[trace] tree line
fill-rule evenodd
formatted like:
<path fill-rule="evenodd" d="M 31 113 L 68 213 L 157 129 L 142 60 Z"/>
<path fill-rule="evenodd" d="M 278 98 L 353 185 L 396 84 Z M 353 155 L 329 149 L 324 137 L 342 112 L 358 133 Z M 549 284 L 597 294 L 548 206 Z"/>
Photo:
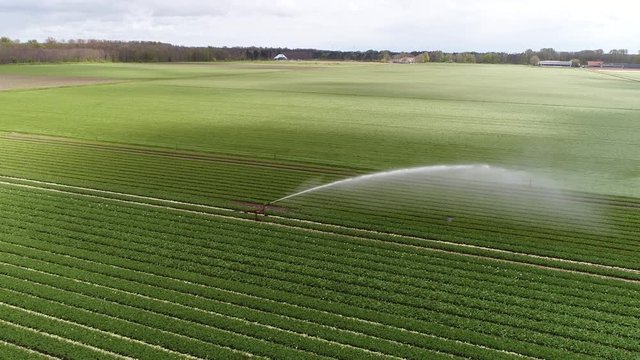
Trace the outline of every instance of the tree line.
<path fill-rule="evenodd" d="M 495 64 L 529 64 L 542 60 L 572 60 L 583 64 L 589 61 L 599 60 L 611 63 L 631 63 L 640 64 L 640 53 L 632 54 L 626 49 L 616 49 L 606 52 L 602 50 L 587 50 L 575 52 L 564 52 L 546 48 L 536 51 L 529 49 L 520 53 L 494 52 L 454 52 L 432 51 L 397 52 L 372 50 L 362 51 L 343 51 L 257 47 L 187 47 L 158 42 L 138 41 L 79 40 L 69 40 L 65 41 L 49 38 L 43 42 L 32 40 L 24 42 L 0 36 L 0 63 L 33 63 L 94 61 L 113 62 L 198 62 L 258 60 L 270 60 L 278 54 L 283 53 L 291 60 L 316 60 L 386 62 L 401 58 L 413 57 L 418 62 L 490 63 Z"/>

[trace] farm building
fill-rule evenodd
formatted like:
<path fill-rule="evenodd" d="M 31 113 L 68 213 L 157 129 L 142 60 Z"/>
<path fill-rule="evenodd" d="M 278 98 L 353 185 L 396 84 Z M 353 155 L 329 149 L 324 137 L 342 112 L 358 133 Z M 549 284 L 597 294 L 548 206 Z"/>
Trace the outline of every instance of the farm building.
<path fill-rule="evenodd" d="M 602 61 L 588 61 L 587 63 L 587 67 L 603 67 L 604 62 Z"/>
<path fill-rule="evenodd" d="M 415 62 L 415 57 L 402 57 L 398 59 L 394 59 L 392 62 L 394 63 L 401 64 L 414 64 Z"/>
<path fill-rule="evenodd" d="M 640 69 L 640 64 L 620 63 L 604 63 L 601 67 L 606 68 L 612 69 L 610 68 L 619 69 Z"/>
<path fill-rule="evenodd" d="M 541 61 L 539 62 L 539 66 L 548 67 L 571 67 L 573 62 L 569 61 L 559 61 L 551 60 L 547 60 L 545 61 Z"/>
<path fill-rule="evenodd" d="M 275 59 L 273 60 L 288 60 L 288 58 L 283 54 L 279 54 L 273 58 Z"/>

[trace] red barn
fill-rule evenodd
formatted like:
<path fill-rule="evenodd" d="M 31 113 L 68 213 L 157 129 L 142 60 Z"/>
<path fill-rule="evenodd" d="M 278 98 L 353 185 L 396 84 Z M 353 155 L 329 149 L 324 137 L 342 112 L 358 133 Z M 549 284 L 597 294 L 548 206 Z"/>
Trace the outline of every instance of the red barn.
<path fill-rule="evenodd" d="M 588 61 L 587 63 L 587 67 L 603 67 L 604 62 L 602 61 Z"/>

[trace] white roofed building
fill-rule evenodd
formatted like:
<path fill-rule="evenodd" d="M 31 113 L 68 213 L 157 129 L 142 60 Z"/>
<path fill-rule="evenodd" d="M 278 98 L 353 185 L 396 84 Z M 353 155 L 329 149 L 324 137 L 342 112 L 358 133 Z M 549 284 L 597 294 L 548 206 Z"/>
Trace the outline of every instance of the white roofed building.
<path fill-rule="evenodd" d="M 538 65 L 540 66 L 547 67 L 571 67 L 572 65 L 572 61 L 560 61 L 550 60 L 546 60 L 544 61 L 540 61 Z"/>

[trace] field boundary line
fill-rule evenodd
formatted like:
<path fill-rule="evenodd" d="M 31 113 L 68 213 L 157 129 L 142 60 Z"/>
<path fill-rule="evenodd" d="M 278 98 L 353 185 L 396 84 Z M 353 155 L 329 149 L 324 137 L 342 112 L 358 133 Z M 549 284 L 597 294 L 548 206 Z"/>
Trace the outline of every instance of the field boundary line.
<path fill-rule="evenodd" d="M 78 258 L 69 255 L 56 253 L 46 250 L 40 250 L 72 259 L 79 259 L 91 263 L 98 264 L 120 270 L 124 270 L 136 273 L 140 273 L 173 281 L 204 289 L 213 289 L 218 291 L 263 301 L 267 301 L 276 304 L 281 304 L 301 309 L 339 317 L 361 323 L 379 326 L 413 334 L 475 347 L 516 356 L 523 358 L 538 360 L 543 360 L 534 357 L 506 350 L 492 348 L 484 345 L 471 343 L 456 339 L 443 337 L 427 333 L 423 333 L 416 331 L 392 325 L 350 316 L 296 304 L 232 290 L 203 284 L 159 274 L 152 273 L 110 264 L 107 264 L 88 259 Z M 8 266 L 51 276 L 63 278 L 78 282 L 84 282 L 90 285 L 99 286 L 116 290 L 120 289 L 110 287 L 64 276 L 57 274 L 0 261 L 0 263 Z M 68 265 L 60 265 L 62 266 L 78 269 L 92 273 L 96 273 L 90 270 L 74 267 Z M 207 300 L 208 298 L 199 295 L 184 293 L 188 295 Z M 54 262 L 43 260 L 38 260 L 47 263 L 59 264 Z M 132 280 L 128 280 L 145 285 L 150 285 Z M 318 325 L 327 326 L 327 325 L 311 322 Z M 21 255 L 16 255 L 20 257 L 32 258 Z M 4 275 L 11 277 L 16 278 L 10 275 Z"/>
<path fill-rule="evenodd" d="M 245 215 L 243 211 L 227 208 L 137 195 L 68 185 L 44 181 L 0 175 L 0 179 L 6 179 L 10 181 L 0 180 L 0 184 L 38 190 L 123 203 L 154 208 L 171 210 L 199 215 L 255 223 L 256 220 L 237 215 Z M 276 226 L 335 235 L 347 236 L 362 240 L 375 241 L 388 244 L 391 242 L 382 240 L 342 233 L 268 221 L 270 218 L 278 220 L 365 234 L 375 236 L 387 236 L 393 238 L 408 239 L 422 242 L 483 251 L 497 254 L 518 256 L 526 258 L 556 262 L 640 275 L 640 270 L 574 260 L 558 258 L 462 243 L 384 232 L 294 218 L 290 218 L 274 215 L 260 216 L 262 224 L 268 224 Z M 567 272 L 608 279 L 612 279 L 629 282 L 640 283 L 640 279 L 629 279 L 616 276 L 593 273 L 584 271 L 518 261 L 514 260 L 442 249 L 393 242 L 394 245 L 437 251 L 498 261 L 525 265 L 552 270 Z M 110 195 L 133 199 L 152 201 L 157 203 L 191 207 L 206 210 L 220 211 L 229 214 L 226 215 L 188 209 L 167 205 L 152 204 L 148 202 L 109 197 L 100 195 Z M 96 195 L 71 191 L 76 190 L 100 194 Z M 17 183 L 12 181 L 23 182 L 45 186 L 40 186 Z M 51 188 L 46 186 L 58 187 L 66 190 Z"/>
<path fill-rule="evenodd" d="M 86 325 L 72 321 L 59 318 L 49 315 L 20 307 L 0 301 L 0 306 L 4 306 L 16 310 L 25 312 L 29 314 L 64 323 L 69 325 L 76 326 L 86 330 L 95 331 L 101 334 L 145 346 L 176 355 L 191 359 L 200 359 L 200 358 L 161 347 L 162 346 L 147 343 L 143 341 L 107 331 L 99 329 Z M 25 295 L 24 293 L 10 289 L 4 289 L 8 291 Z M 28 296 L 43 299 L 41 298 L 30 294 L 26 294 Z M 88 310 L 86 311 L 93 312 Z"/>
<path fill-rule="evenodd" d="M 0 323 L 10 326 L 18 328 L 35 333 L 61 341 L 89 349 L 90 350 L 106 355 L 125 360 L 136 360 L 136 359 L 112 352 L 80 342 L 53 334 L 52 334 L 36 329 L 7 321 L 3 319 L 0 319 Z"/>
<path fill-rule="evenodd" d="M 61 358 L 57 357 L 34 350 L 11 342 L 3 341 L 5 340 L 0 340 L 0 345 L 17 348 L 26 352 L 46 358 L 52 360 L 64 360 Z"/>

